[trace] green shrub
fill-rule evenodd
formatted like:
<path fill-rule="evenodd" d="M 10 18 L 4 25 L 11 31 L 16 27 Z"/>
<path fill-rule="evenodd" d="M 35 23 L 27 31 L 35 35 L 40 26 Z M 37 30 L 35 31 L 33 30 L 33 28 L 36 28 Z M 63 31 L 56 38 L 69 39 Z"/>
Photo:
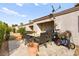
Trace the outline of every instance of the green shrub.
<path fill-rule="evenodd" d="M 6 38 L 9 33 L 10 35 L 11 28 L 8 26 L 9 25 L 5 23 L 0 21 L 0 49 L 1 47 L 3 42 Z"/>
<path fill-rule="evenodd" d="M 20 33 L 24 38 L 24 36 L 26 32 L 25 28 L 22 27 L 18 29 L 17 32 Z"/>
<path fill-rule="evenodd" d="M 4 37 L 5 32 L 4 31 L 4 30 L 0 28 L 0 48 L 1 48 Z"/>

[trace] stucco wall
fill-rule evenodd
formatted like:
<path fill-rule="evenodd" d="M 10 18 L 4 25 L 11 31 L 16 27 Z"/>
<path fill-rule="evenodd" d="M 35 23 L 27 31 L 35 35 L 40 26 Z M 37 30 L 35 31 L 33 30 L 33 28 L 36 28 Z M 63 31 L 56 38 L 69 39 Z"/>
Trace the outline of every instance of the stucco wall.
<path fill-rule="evenodd" d="M 72 35 L 73 39 L 73 42 L 77 45 L 79 45 L 79 39 L 78 26 L 78 19 L 79 11 L 75 11 L 77 12 L 74 12 L 67 14 L 56 17 L 55 22 L 57 25 L 58 26 L 55 28 L 60 28 L 62 30 L 60 31 L 70 30 L 71 31 L 73 36 Z"/>
<path fill-rule="evenodd" d="M 36 33 L 35 32 L 35 36 L 39 36 L 41 32 L 41 30 L 37 24 L 35 22 L 33 25 L 33 29 Z"/>
<path fill-rule="evenodd" d="M 66 14 L 59 16 L 56 17 L 56 19 L 51 18 L 51 19 L 44 20 L 36 22 L 33 24 L 31 25 L 33 25 L 33 29 L 37 32 L 37 34 L 41 33 L 41 31 L 38 25 L 36 24 L 39 23 L 46 22 L 54 20 L 54 21 L 57 25 L 56 29 L 57 28 L 60 29 L 62 32 L 66 30 L 70 30 L 72 32 L 72 36 L 73 42 L 77 45 L 79 45 L 79 39 L 78 26 L 78 21 L 79 11 L 75 11 L 77 12 L 74 12 Z"/>

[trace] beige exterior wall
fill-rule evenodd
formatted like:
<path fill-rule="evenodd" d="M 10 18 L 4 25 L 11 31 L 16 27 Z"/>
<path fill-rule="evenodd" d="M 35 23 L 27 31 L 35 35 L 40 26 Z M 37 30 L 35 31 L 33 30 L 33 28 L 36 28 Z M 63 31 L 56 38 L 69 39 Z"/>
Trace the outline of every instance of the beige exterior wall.
<path fill-rule="evenodd" d="M 79 45 L 79 39 L 78 26 L 78 21 L 79 11 L 75 11 L 77 12 L 74 12 L 67 14 L 56 17 L 55 22 L 57 25 L 56 29 L 57 28 L 60 28 L 61 31 L 70 30 L 72 32 L 73 38 L 73 42 L 78 45 Z"/>
<path fill-rule="evenodd" d="M 74 12 L 66 14 L 59 16 L 56 17 L 56 19 L 53 19 L 53 18 L 45 20 L 39 21 L 29 25 L 29 26 L 32 25 L 33 25 L 33 29 L 36 31 L 36 35 L 38 35 L 42 32 L 38 25 L 36 24 L 41 23 L 42 23 L 54 20 L 54 21 L 57 25 L 56 28 L 60 29 L 62 33 L 63 32 L 66 30 L 70 30 L 72 32 L 72 36 L 73 42 L 77 45 L 79 45 L 79 39 L 78 26 L 78 21 L 79 11 L 75 11 L 77 12 Z"/>
<path fill-rule="evenodd" d="M 37 24 L 38 23 L 34 23 L 33 26 L 33 30 L 37 33 L 34 33 L 35 36 L 39 36 L 41 32 L 41 30 Z"/>

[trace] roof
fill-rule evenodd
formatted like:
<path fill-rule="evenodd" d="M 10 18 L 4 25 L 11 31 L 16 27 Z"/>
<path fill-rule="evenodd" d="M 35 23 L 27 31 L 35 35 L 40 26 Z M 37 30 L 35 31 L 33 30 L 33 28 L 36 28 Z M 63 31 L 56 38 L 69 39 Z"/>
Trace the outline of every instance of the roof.
<path fill-rule="evenodd" d="M 77 7 L 75 7 L 67 9 L 63 11 L 61 11 L 57 13 L 55 13 L 53 14 L 55 18 L 56 17 L 59 16 L 70 13 L 77 11 L 79 11 L 79 6 Z M 38 18 L 33 20 L 33 22 L 29 23 L 28 24 L 33 24 L 31 23 L 35 22 L 48 19 L 53 17 L 52 14 L 49 14 L 49 15 Z M 26 24 L 26 25 L 27 25 L 27 24 Z"/>

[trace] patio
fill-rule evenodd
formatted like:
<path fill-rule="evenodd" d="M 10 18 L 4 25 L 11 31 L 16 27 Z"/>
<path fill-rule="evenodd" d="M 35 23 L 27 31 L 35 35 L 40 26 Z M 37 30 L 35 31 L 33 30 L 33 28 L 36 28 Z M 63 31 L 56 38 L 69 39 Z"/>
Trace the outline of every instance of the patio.
<path fill-rule="evenodd" d="M 40 51 L 39 52 L 39 56 L 73 56 L 74 54 L 75 49 L 73 50 L 70 49 L 70 50 L 63 46 L 59 46 L 55 45 L 52 41 L 52 45 L 51 45 L 47 43 L 47 48 L 44 47 L 46 46 L 41 45 L 39 49 Z M 23 44 L 25 43 L 22 41 L 21 42 L 21 43 L 19 47 L 11 54 L 9 55 L 12 56 L 28 56 L 27 50 L 27 46 Z"/>

